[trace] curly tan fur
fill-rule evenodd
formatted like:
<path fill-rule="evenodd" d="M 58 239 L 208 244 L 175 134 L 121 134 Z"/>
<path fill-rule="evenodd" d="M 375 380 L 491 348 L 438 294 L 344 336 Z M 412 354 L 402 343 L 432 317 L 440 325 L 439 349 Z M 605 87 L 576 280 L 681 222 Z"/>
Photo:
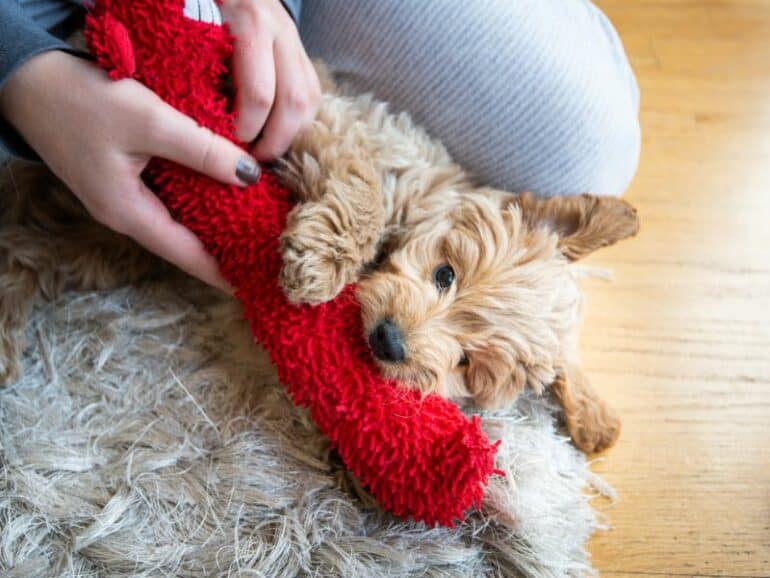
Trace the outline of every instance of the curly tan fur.
<path fill-rule="evenodd" d="M 418 389 L 493 408 L 511 403 L 526 385 L 541 393 L 551 386 L 565 410 L 565 423 L 577 446 L 586 451 L 599 451 L 615 441 L 620 423 L 592 393 L 584 379 L 563 378 L 559 368 L 574 365 L 581 295 L 569 262 L 636 232 L 639 223 L 634 210 L 622 200 L 584 196 L 545 200 L 477 187 L 440 144 L 412 123 L 408 115 L 388 113 L 386 105 L 368 96 L 349 96 L 333 89 L 324 75 L 327 92 L 315 124 L 296 140 L 277 171 L 301 201 L 290 215 L 282 241 L 284 265 L 280 281 L 288 297 L 295 302 L 319 303 L 333 298 L 348 282 L 359 281 L 364 325 L 367 335 L 384 317 L 395 321 L 403 333 L 407 359 L 400 363 L 380 363 L 383 373 Z M 50 298 L 66 287 L 110 288 L 161 272 L 165 267 L 130 241 L 94 223 L 68 192 L 48 174 L 15 165 L 0 183 L 0 352 L 0 381 L 12 382 L 18 374 L 24 327 L 32 305 L 39 296 Z M 451 264 L 458 280 L 446 291 L 438 291 L 432 279 L 432 272 L 441 264 Z"/>

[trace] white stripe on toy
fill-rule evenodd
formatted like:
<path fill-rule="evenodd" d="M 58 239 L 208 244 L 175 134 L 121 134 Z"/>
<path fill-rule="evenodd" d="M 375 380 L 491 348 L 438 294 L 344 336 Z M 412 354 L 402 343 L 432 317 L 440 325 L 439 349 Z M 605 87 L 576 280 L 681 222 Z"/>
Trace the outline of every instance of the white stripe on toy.
<path fill-rule="evenodd" d="M 185 0 L 183 15 L 194 20 L 218 25 L 222 25 L 222 17 L 219 8 L 214 0 Z"/>

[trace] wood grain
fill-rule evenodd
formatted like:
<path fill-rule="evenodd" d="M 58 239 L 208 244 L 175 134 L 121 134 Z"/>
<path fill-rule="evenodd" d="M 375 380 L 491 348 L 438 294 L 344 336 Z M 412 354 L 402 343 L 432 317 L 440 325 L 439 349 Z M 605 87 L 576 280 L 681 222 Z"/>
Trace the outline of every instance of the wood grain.
<path fill-rule="evenodd" d="M 586 368 L 598 390 L 619 409 L 625 421 L 621 442 L 593 467 L 616 487 L 621 497 L 615 505 L 597 503 L 613 528 L 596 536 L 590 544 L 595 563 L 604 576 L 770 576 L 770 0 L 601 0 L 597 1 L 620 31 L 641 86 L 644 141 L 640 171 L 626 197 L 640 209 L 643 232 L 633 240 L 594 256 L 590 263 L 612 267 L 616 276 L 612 285 L 593 280 L 585 283 L 588 299 L 582 347 Z"/>

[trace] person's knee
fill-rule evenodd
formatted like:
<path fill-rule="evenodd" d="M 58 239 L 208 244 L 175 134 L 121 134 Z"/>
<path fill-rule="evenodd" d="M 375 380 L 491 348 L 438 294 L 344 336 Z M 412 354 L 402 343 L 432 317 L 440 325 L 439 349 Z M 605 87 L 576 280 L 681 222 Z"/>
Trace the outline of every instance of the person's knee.
<path fill-rule="evenodd" d="M 419 4 L 423 19 L 380 0 L 356 3 L 339 0 L 308 5 L 302 31 L 312 53 L 323 58 L 353 88 L 374 93 L 392 104 L 394 109 L 408 111 L 429 133 L 443 142 L 457 160 L 484 184 L 514 191 L 529 190 L 546 195 L 591 191 L 601 194 L 621 194 L 635 173 L 639 149 L 638 96 L 634 78 L 613 28 L 588 0 L 519 0 L 507 3 L 483 3 L 453 2 L 441 9 L 434 0 Z M 336 22 L 345 22 L 345 29 L 329 29 Z"/>
<path fill-rule="evenodd" d="M 561 151 L 564 158 L 562 171 L 554 177 L 557 182 L 554 190 L 557 194 L 589 192 L 593 194 L 619 196 L 628 188 L 637 170 L 641 144 L 641 132 L 636 108 L 628 105 L 628 100 L 613 91 L 609 91 L 584 110 L 576 110 L 571 118 L 564 119 L 564 126 L 572 129 L 572 144 Z"/>
<path fill-rule="evenodd" d="M 532 97 L 538 106 L 527 103 L 524 108 L 532 110 L 528 115 L 510 104 L 492 118 L 481 119 L 476 130 L 489 136 L 489 140 L 470 139 L 474 144 L 472 149 L 462 142 L 446 142 L 458 159 L 482 183 L 514 192 L 526 190 L 540 195 L 549 196 L 588 192 L 601 195 L 620 195 L 627 189 L 637 170 L 641 141 L 637 106 L 633 76 L 608 74 L 599 80 L 570 80 L 564 84 L 553 84 L 545 91 Z"/>
<path fill-rule="evenodd" d="M 534 117 L 522 123 L 520 110 L 510 110 L 504 116 L 509 124 L 510 149 L 516 162 L 510 166 L 507 181 L 517 187 L 532 190 L 543 195 L 575 194 L 585 192 L 603 195 L 620 195 L 627 189 L 637 170 L 641 143 L 641 135 L 638 114 L 639 95 L 635 78 L 615 33 L 602 15 L 593 31 L 595 35 L 575 49 L 581 53 L 574 56 L 549 53 L 540 59 L 544 64 L 536 76 L 543 86 L 534 90 L 532 96 L 537 106 L 529 102 L 525 106 L 534 111 Z M 550 49 L 547 45 L 540 48 L 547 53 Z"/>
<path fill-rule="evenodd" d="M 593 180 L 586 185 L 587 192 L 617 196 L 622 195 L 630 185 L 637 171 L 640 157 L 641 139 L 639 122 L 636 115 L 628 114 L 626 118 L 621 118 L 611 135 L 602 145 L 605 149 L 604 153 L 600 158 Z"/>
<path fill-rule="evenodd" d="M 639 120 L 639 91 L 635 76 L 627 59 L 619 37 L 609 21 L 599 9 L 591 5 L 595 18 L 596 28 L 589 58 L 596 63 L 595 73 L 583 84 L 584 98 L 576 98 L 576 102 L 585 102 L 585 110 L 575 109 L 575 118 L 567 120 L 575 123 L 577 136 L 588 152 L 582 157 L 578 157 L 574 167 L 574 182 L 581 185 L 582 192 L 591 192 L 595 194 L 619 196 L 629 187 L 638 167 L 641 144 L 641 132 Z"/>

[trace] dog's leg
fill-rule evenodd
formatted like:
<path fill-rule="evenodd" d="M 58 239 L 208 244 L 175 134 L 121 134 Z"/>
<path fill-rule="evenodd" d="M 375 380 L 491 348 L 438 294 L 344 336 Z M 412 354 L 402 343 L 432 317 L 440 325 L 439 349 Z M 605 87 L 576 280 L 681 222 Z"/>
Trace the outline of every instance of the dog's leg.
<path fill-rule="evenodd" d="M 281 238 L 283 261 L 281 284 L 286 295 L 292 302 L 317 304 L 334 298 L 344 286 L 356 280 L 362 268 L 375 258 L 378 244 L 385 227 L 385 213 L 377 174 L 373 166 L 365 159 L 352 158 L 347 162 L 338 162 L 336 168 L 330 171 L 322 185 L 320 199 L 300 204 L 289 215 L 286 229 Z"/>
<path fill-rule="evenodd" d="M 576 366 L 571 366 L 565 371 L 560 371 L 556 380 L 551 387 L 552 391 L 562 407 L 566 427 L 576 446 L 582 451 L 588 454 L 599 452 L 613 446 L 616 442 L 620 434 L 621 422 L 616 412 L 598 397 L 580 368 Z"/>

